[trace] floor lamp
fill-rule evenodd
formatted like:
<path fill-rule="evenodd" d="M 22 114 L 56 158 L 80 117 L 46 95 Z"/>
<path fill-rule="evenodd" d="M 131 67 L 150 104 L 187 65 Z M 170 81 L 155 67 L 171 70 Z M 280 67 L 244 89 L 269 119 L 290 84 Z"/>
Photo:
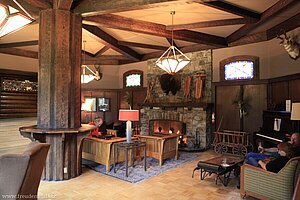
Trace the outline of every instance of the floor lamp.
<path fill-rule="evenodd" d="M 300 115 L 300 103 L 293 103 L 292 106 L 291 116 L 291 120 L 295 120 L 296 122 L 296 127 L 294 131 L 299 133 L 300 129 L 299 125 Z"/>
<path fill-rule="evenodd" d="M 131 143 L 132 123 L 132 121 L 139 121 L 139 110 L 119 110 L 119 120 L 122 121 L 127 121 L 126 124 L 126 133 L 127 143 Z"/>

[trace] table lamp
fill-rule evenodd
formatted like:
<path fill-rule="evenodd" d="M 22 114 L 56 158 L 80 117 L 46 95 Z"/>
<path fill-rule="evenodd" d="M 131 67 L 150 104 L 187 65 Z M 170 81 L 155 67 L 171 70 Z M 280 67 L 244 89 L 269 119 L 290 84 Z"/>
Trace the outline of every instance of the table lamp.
<path fill-rule="evenodd" d="M 292 103 L 291 119 L 292 120 L 293 120 L 297 121 L 296 130 L 294 131 L 299 132 L 299 128 L 300 112 L 300 103 Z"/>
<path fill-rule="evenodd" d="M 127 143 L 131 143 L 131 134 L 132 130 L 131 126 L 132 122 L 130 121 L 139 121 L 139 110 L 119 110 L 119 120 L 122 121 L 127 121 L 126 124 L 126 133 Z"/>

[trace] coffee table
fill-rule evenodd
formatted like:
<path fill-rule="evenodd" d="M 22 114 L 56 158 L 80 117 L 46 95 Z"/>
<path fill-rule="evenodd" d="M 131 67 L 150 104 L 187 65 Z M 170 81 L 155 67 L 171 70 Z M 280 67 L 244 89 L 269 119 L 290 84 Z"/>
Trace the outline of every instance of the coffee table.
<path fill-rule="evenodd" d="M 228 185 L 230 179 L 229 178 L 232 171 L 234 171 L 235 176 L 239 175 L 237 174 L 238 170 L 240 166 L 244 161 L 244 159 L 239 157 L 223 155 L 221 156 L 220 156 L 203 161 L 199 161 L 196 168 L 193 171 L 192 177 L 194 177 L 194 173 L 196 170 L 200 170 L 200 176 L 201 180 L 204 180 L 204 178 L 211 175 L 211 174 L 215 174 L 217 175 L 216 180 L 216 185 L 219 179 L 225 187 L 226 186 Z M 223 175 L 223 179 L 221 178 Z"/>

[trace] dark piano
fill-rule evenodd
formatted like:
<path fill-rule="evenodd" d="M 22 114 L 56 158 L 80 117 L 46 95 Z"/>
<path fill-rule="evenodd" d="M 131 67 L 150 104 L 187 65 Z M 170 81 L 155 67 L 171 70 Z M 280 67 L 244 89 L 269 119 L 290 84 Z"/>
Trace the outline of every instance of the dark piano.
<path fill-rule="evenodd" d="M 290 136 L 293 132 L 293 125 L 291 120 L 290 119 L 291 114 L 290 112 L 280 111 L 263 111 L 263 124 L 259 131 L 255 133 L 254 134 L 255 145 L 256 144 L 260 141 L 262 142 L 264 147 L 268 147 L 275 146 L 279 143 L 281 142 L 285 142 L 289 140 L 289 134 Z"/>

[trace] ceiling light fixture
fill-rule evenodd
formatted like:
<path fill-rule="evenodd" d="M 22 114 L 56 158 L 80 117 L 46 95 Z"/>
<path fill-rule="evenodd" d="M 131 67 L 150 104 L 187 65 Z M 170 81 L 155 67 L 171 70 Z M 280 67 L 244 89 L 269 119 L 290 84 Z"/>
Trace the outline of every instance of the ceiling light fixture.
<path fill-rule="evenodd" d="M 178 49 L 174 46 L 173 31 L 173 27 L 171 31 L 172 35 L 172 43 L 171 45 L 162 55 L 156 62 L 156 65 L 165 71 L 169 74 L 173 75 L 186 66 L 190 61 L 191 60 Z M 175 14 L 175 11 L 171 11 L 170 13 L 172 16 L 172 28 L 173 26 L 173 18 Z"/>
<path fill-rule="evenodd" d="M 33 17 L 15 0 L 10 0 L 12 1 L 4 1 L 8 3 L 6 5 L 0 2 L 0 38 L 2 37 L 27 25 L 34 21 Z"/>
<path fill-rule="evenodd" d="M 97 80 L 97 81 L 101 79 L 99 72 L 99 70 L 95 71 L 91 70 L 87 65 L 83 65 L 81 66 L 82 68 L 81 83 L 88 83 L 92 81 L 93 80 Z M 85 46 L 86 42 L 85 40 L 83 41 L 84 45 L 83 58 L 83 63 L 85 63 Z M 91 73 L 92 74 L 86 74 L 86 69 Z"/>

